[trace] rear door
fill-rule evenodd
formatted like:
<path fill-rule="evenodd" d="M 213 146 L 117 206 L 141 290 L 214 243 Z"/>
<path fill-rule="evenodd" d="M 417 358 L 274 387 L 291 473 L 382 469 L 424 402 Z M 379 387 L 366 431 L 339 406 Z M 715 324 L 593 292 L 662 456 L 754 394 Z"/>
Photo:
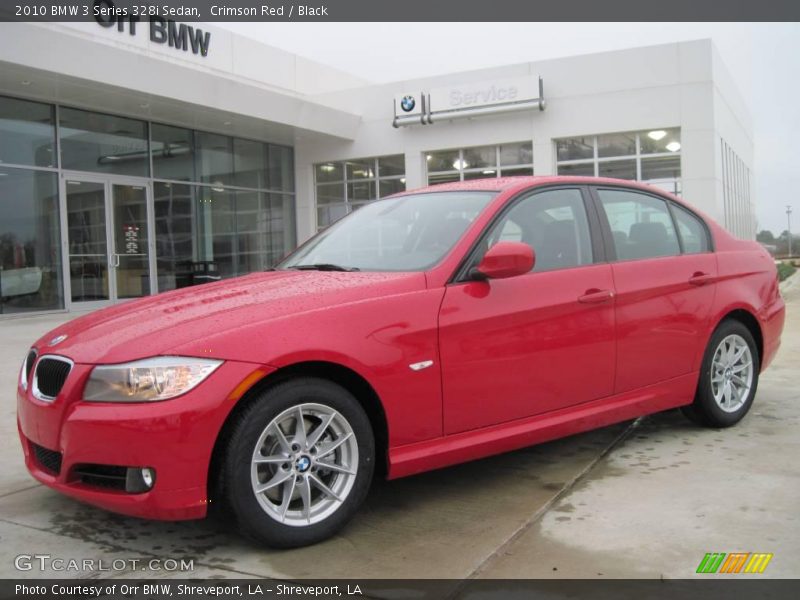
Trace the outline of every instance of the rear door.
<path fill-rule="evenodd" d="M 536 263 L 532 272 L 516 277 L 486 281 L 457 281 L 448 285 L 440 312 L 440 350 L 443 384 L 445 434 L 450 434 L 552 411 L 606 396 L 613 392 L 615 359 L 613 279 L 610 265 L 605 263 L 596 212 L 586 190 L 579 187 L 540 190 L 514 201 L 500 218 L 489 228 L 461 272 L 477 264 L 487 248 L 499 241 L 518 241 L 530 244 L 536 253 Z"/>
<path fill-rule="evenodd" d="M 608 255 L 614 258 L 612 268 L 616 291 L 617 367 L 615 393 L 620 393 L 690 373 L 696 368 L 707 341 L 705 337 L 714 297 L 717 266 L 707 228 L 701 219 L 681 206 L 660 196 L 633 189 L 597 187 L 593 190 L 601 220 L 606 232 Z"/>

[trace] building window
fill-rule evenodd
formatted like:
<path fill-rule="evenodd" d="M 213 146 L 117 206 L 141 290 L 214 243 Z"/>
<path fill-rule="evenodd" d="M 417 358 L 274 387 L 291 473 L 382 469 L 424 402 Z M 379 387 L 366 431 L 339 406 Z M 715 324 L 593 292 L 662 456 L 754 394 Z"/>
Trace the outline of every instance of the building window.
<path fill-rule="evenodd" d="M 643 181 L 675 194 L 681 194 L 681 174 L 680 153 L 681 149 L 680 130 L 677 128 L 576 137 L 555 140 L 558 175 L 595 176 Z"/>
<path fill-rule="evenodd" d="M 57 176 L 56 172 L 18 168 L 0 168 L 0 314 L 11 314 L 64 308 L 63 292 Z"/>
<path fill-rule="evenodd" d="M 533 158 L 532 141 L 497 145 L 433 151 L 426 152 L 427 181 L 429 185 L 458 181 L 491 177 L 526 175 L 533 175 Z"/>
<path fill-rule="evenodd" d="M 62 107 L 59 113 L 59 127 L 61 159 L 61 166 L 65 169 L 145 177 L 149 176 L 148 145 L 147 122 L 122 117 Z"/>
<path fill-rule="evenodd" d="M 224 278 L 262 270 L 275 264 L 295 246 L 296 236 L 292 149 L 260 142 L 154 124 L 152 150 L 155 176 L 168 181 L 154 181 L 154 196 L 158 290 L 163 291 L 192 285 L 219 277 Z"/>
<path fill-rule="evenodd" d="M 182 181 L 195 181 L 195 151 L 194 130 L 153 123 L 151 127 L 151 153 L 154 178 Z"/>
<path fill-rule="evenodd" d="M 44 167 L 56 167 L 55 144 L 54 106 L 4 97 L 0 97 L 0 164 L 11 164 Z"/>
<path fill-rule="evenodd" d="M 406 190 L 404 154 L 390 156 L 357 159 L 341 162 L 329 162 L 317 164 L 314 168 L 316 189 L 317 221 L 318 230 L 324 228 L 356 209 L 373 200 Z"/>
<path fill-rule="evenodd" d="M 154 196 L 158 289 L 162 291 L 185 287 L 220 277 L 224 278 L 262 270 L 276 263 L 296 245 L 293 148 L 153 123 L 151 130 L 151 152 L 155 179 Z"/>

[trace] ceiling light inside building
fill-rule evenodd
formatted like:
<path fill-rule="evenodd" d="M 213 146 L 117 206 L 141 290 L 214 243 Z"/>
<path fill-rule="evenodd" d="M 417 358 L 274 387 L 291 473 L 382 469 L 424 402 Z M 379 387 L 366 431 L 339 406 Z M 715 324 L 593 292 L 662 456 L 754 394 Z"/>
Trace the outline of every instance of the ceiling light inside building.
<path fill-rule="evenodd" d="M 649 138 L 658 141 L 664 138 L 667 134 L 667 132 L 663 130 L 654 130 L 656 131 L 651 131 L 647 134 Z"/>
<path fill-rule="evenodd" d="M 495 174 L 496 172 L 495 170 L 487 169 L 488 170 L 483 170 L 482 173 L 485 174 L 489 175 L 490 174 Z"/>
<path fill-rule="evenodd" d="M 453 168 L 457 170 L 460 170 L 468 168 L 469 164 L 464 160 L 460 159 L 456 159 L 452 164 Z"/>
<path fill-rule="evenodd" d="M 672 141 L 666 145 L 666 149 L 670 151 L 671 152 L 676 152 L 681 149 L 681 145 L 680 143 L 676 141 Z"/>
<path fill-rule="evenodd" d="M 320 168 L 322 171 L 327 172 L 331 172 L 335 169 L 334 165 L 330 164 L 323 164 Z"/>

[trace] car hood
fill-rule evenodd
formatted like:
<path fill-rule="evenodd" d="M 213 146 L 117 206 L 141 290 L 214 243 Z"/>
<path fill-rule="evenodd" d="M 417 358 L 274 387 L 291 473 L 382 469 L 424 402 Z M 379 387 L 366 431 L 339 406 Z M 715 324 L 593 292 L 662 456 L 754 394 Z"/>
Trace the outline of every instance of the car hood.
<path fill-rule="evenodd" d="M 165 293 L 95 311 L 58 327 L 41 338 L 35 345 L 40 354 L 60 354 L 80 363 L 101 364 L 124 362 L 152 356 L 170 354 L 171 349 L 201 341 L 206 337 L 290 316 L 372 299 L 424 289 L 426 285 L 424 273 L 321 272 L 317 271 L 277 271 L 259 273 Z"/>

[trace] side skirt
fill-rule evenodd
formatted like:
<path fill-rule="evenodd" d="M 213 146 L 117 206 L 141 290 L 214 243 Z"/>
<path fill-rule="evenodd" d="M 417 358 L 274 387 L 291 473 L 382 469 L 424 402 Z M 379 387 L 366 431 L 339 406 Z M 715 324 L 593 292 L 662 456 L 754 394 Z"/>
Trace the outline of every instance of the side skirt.
<path fill-rule="evenodd" d="M 690 404 L 693 400 L 699 374 L 695 372 L 649 386 L 614 396 L 527 418 L 393 448 L 389 452 L 389 468 L 388 479 L 394 479 L 506 452 L 591 430 L 654 413 Z"/>

